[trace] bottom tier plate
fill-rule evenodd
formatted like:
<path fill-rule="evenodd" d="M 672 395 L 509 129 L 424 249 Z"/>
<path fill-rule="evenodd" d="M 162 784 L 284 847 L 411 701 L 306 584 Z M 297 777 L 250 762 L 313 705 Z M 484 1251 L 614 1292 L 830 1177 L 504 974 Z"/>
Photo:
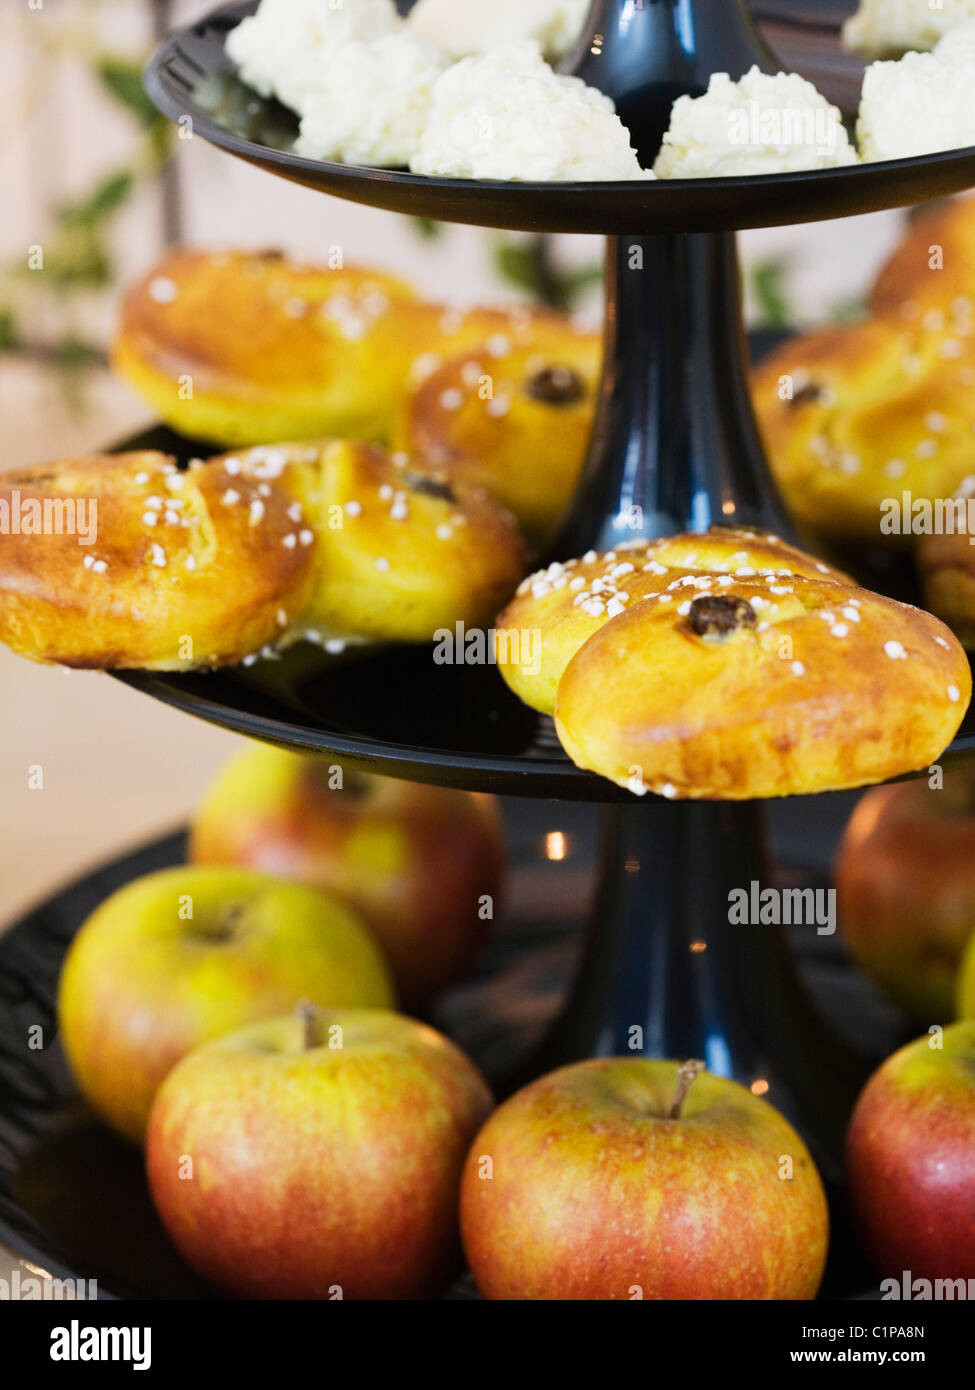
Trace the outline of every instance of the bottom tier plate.
<path fill-rule="evenodd" d="M 80 1101 L 56 1039 L 55 1004 L 57 980 L 67 945 L 85 917 L 110 893 L 134 877 L 182 861 L 185 837 L 177 833 L 107 864 L 40 904 L 0 938 L 0 1242 L 57 1278 L 96 1279 L 102 1298 L 211 1299 L 220 1296 L 187 1268 L 166 1237 L 149 1202 L 140 1155 L 97 1122 Z M 497 1089 L 530 1053 L 560 1004 L 573 971 L 593 885 L 597 820 L 591 808 L 528 802 L 505 803 L 511 849 L 511 908 L 475 972 L 441 999 L 430 1018 L 471 1054 Z M 848 967 L 836 939 L 814 937 L 797 942 L 806 983 L 823 1010 L 857 1050 L 877 1061 L 906 1039 L 903 1021 Z M 824 873 L 853 799 L 841 796 L 774 807 L 773 831 L 780 861 L 803 862 L 797 881 L 806 885 Z M 838 1208 L 824 1298 L 869 1297 L 872 1276 L 854 1247 L 844 1215 Z M 562 830 L 567 856 L 555 864 L 546 858 L 547 833 Z M 49 1044 L 42 1051 L 27 1048 L 28 1028 L 39 1023 Z M 447 1297 L 476 1297 L 470 1279 L 460 1279 Z"/>

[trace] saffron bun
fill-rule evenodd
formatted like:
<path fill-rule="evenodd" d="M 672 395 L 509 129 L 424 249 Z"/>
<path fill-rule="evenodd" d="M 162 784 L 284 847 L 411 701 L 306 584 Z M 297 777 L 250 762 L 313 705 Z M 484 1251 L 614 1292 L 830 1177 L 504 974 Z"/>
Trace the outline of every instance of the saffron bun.
<path fill-rule="evenodd" d="M 600 335 L 569 331 L 557 320 L 533 333 L 530 343 L 516 345 L 504 333 L 491 340 L 485 348 L 453 358 L 431 373 L 407 398 L 397 430 L 397 445 L 445 471 L 452 478 L 461 478 L 483 487 L 513 512 L 529 540 L 540 546 L 552 536 L 570 506 L 585 457 L 597 403 L 602 349 Z"/>
<path fill-rule="evenodd" d="M 909 490 L 914 497 L 948 498 L 975 467 L 975 340 L 944 316 L 936 330 L 885 318 L 816 331 L 790 340 L 764 359 L 754 374 L 753 397 L 772 471 L 787 506 L 800 524 L 836 539 L 880 542 L 891 539 L 881 527 L 884 502 Z"/>
<path fill-rule="evenodd" d="M 526 566 L 524 544 L 513 519 L 489 498 L 461 483 L 447 490 L 425 470 L 366 445 L 329 441 L 275 446 L 193 463 L 184 473 L 163 453 L 139 453 L 68 460 L 45 469 L 2 478 L 0 501 L 23 508 L 25 499 L 97 499 L 97 534 L 91 546 L 81 546 L 78 535 L 10 535 L 0 549 L 0 640 L 25 657 L 72 667 L 182 670 L 247 662 L 303 637 L 406 642 L 429 640 L 438 628 L 461 620 L 472 627 L 487 622 L 512 592 Z"/>
<path fill-rule="evenodd" d="M 685 535 L 654 543 L 641 542 L 546 570 L 526 581 L 498 621 L 498 660 L 504 679 L 534 708 L 554 714 L 558 736 L 573 762 L 635 792 L 650 791 L 671 798 L 753 799 L 844 789 L 907 774 L 933 762 L 957 731 L 971 696 L 971 673 L 964 652 L 947 627 L 926 613 L 858 588 L 837 571 L 772 538 L 745 531 L 715 529 L 700 536 Z M 510 661 L 514 633 L 538 629 L 543 634 L 538 674 Z"/>
<path fill-rule="evenodd" d="M 966 648 L 975 651 L 975 547 L 970 543 L 975 530 L 962 528 L 951 532 L 928 534 L 920 538 L 915 554 L 926 606 L 949 625 Z M 956 495 L 970 514 L 975 508 L 975 476 L 965 480 Z"/>
<path fill-rule="evenodd" d="M 445 359 L 497 339 L 529 342 L 536 331 L 572 333 L 567 319 L 522 308 L 457 311 L 422 301 L 404 281 L 372 270 L 301 265 L 276 252 L 207 252 L 185 248 L 172 251 L 125 298 L 111 356 L 116 369 L 166 423 L 184 435 L 225 447 L 337 436 L 389 443 L 406 394 Z"/>
<path fill-rule="evenodd" d="M 878 275 L 869 298 L 869 308 L 874 315 L 911 324 L 922 323 L 927 315 L 928 331 L 938 331 L 950 324 L 971 334 L 975 312 L 975 197 L 955 198 L 911 219 L 904 236 Z"/>

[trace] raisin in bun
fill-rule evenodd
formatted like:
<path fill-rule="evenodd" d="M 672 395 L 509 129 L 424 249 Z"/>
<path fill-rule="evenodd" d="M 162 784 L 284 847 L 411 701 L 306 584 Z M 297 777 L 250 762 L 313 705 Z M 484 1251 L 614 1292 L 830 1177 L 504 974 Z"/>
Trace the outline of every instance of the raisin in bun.
<path fill-rule="evenodd" d="M 23 516 L 27 502 L 58 507 L 66 498 L 97 502 L 97 533 L 87 546 L 78 533 L 9 535 L 0 548 L 0 638 L 16 651 L 36 660 L 78 667 L 176 669 L 225 665 L 250 659 L 305 636 L 411 642 L 429 640 L 441 626 L 487 624 L 525 572 L 525 548 L 514 520 L 489 498 L 462 484 L 447 490 L 418 464 L 410 467 L 369 446 L 330 441 L 258 448 L 194 464 L 182 473 L 171 458 L 155 453 L 77 459 L 1 480 L 0 500 Z"/>
<path fill-rule="evenodd" d="M 113 355 L 114 366 L 165 422 L 183 434 L 225 447 L 334 436 L 389 443 L 407 392 L 444 359 L 504 334 L 514 341 L 529 341 L 538 326 L 565 323 L 556 316 L 520 309 L 472 309 L 463 313 L 421 301 L 406 283 L 385 273 L 348 267 L 335 269 L 292 262 L 280 253 L 208 252 L 177 248 L 125 297 Z"/>
<path fill-rule="evenodd" d="M 972 695 L 968 661 L 948 629 L 927 614 L 858 588 L 837 572 L 771 538 L 721 529 L 649 544 L 642 543 L 547 570 L 528 580 L 498 622 L 498 664 L 511 687 L 538 710 L 553 712 L 559 738 L 574 763 L 633 790 L 685 798 L 750 799 L 842 789 L 882 780 L 928 766 L 952 739 Z M 542 631 L 542 669 L 522 663 L 522 632 Z"/>
<path fill-rule="evenodd" d="M 596 407 L 602 344 L 597 334 L 575 332 L 554 323 L 548 332 L 539 329 L 529 344 L 516 346 L 508 335 L 500 334 L 479 351 L 454 358 L 428 376 L 406 401 L 397 435 L 399 446 L 446 470 L 450 478 L 463 478 L 482 486 L 513 512 L 529 540 L 540 546 L 553 535 L 569 507 L 585 457 Z"/>
<path fill-rule="evenodd" d="M 489 627 L 500 605 L 509 599 L 527 567 L 527 553 L 515 520 L 481 489 L 462 480 L 445 480 L 423 463 L 371 446 L 339 441 L 324 450 L 321 461 L 318 539 L 320 575 L 305 615 L 312 627 L 384 641 L 428 642 L 437 630 L 462 622 L 471 627 Z M 331 524 L 340 515 L 342 525 Z"/>

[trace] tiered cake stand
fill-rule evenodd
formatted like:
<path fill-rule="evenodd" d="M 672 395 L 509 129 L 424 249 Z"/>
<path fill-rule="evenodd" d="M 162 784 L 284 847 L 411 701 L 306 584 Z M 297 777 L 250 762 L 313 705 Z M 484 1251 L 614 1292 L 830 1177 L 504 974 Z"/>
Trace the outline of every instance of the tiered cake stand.
<path fill-rule="evenodd" d="M 582 967 L 565 1012 L 524 1076 L 588 1056 L 641 1050 L 646 1056 L 701 1057 L 713 1071 L 756 1087 L 800 1126 L 829 1179 L 835 1181 L 845 1126 L 862 1068 L 824 1029 L 796 978 L 788 946 L 775 928 L 729 926 L 729 891 L 770 879 L 761 804 L 643 801 L 575 768 L 562 754 L 551 726 L 510 696 L 493 670 L 435 667 L 426 650 L 391 650 L 332 659 L 303 648 L 283 660 L 229 673 L 187 676 L 126 675 L 129 684 L 221 725 L 284 746 L 341 757 L 384 774 L 522 795 L 606 802 L 600 891 Z M 975 149 L 865 166 L 775 176 L 660 182 L 543 184 L 449 180 L 314 162 L 234 133 L 214 118 L 213 84 L 233 82 L 223 50 L 226 34 L 255 4 L 228 6 L 162 45 L 146 70 L 147 91 L 173 119 L 190 117 L 195 134 L 269 171 L 328 193 L 400 213 L 513 229 L 607 234 L 606 353 L 600 406 L 580 494 L 552 556 L 563 559 L 630 539 L 734 523 L 791 534 L 767 468 L 749 397 L 734 229 L 828 219 L 919 202 L 975 186 Z M 713 71 L 779 70 L 743 0 L 595 0 L 583 37 L 565 67 L 613 96 L 646 166 L 653 161 L 677 94 L 703 92 Z M 975 724 L 970 718 L 947 758 L 975 757 Z"/>

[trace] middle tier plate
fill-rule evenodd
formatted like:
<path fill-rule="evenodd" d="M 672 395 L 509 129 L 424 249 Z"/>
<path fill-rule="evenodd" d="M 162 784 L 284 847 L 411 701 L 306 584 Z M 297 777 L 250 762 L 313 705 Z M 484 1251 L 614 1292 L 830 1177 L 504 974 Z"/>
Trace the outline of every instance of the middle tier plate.
<path fill-rule="evenodd" d="M 337 657 L 312 644 L 298 643 L 276 659 L 208 672 L 174 673 L 123 671 L 114 674 L 126 684 L 185 712 L 235 732 L 287 748 L 335 758 L 384 775 L 502 794 L 594 802 L 632 801 L 632 794 L 597 776 L 578 770 L 561 749 L 552 720 L 529 709 L 508 689 L 493 665 L 436 664 L 433 646 L 353 646 Z M 174 455 L 182 463 L 208 453 L 207 447 L 160 427 L 117 444 L 117 451 L 151 449 Z M 858 580 L 898 598 L 914 601 L 907 566 L 869 572 L 843 557 L 845 566 L 857 570 Z M 970 712 L 944 760 L 975 762 L 975 707 Z"/>

